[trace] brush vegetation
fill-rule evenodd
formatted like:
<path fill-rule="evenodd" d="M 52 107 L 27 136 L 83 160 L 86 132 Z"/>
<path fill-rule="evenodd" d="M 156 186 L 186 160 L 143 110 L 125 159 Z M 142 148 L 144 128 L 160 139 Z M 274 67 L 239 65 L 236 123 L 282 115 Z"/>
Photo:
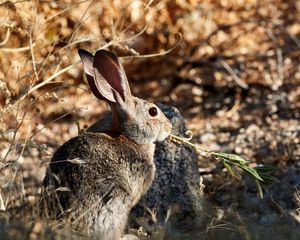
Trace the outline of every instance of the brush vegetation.
<path fill-rule="evenodd" d="M 199 168 L 205 189 L 205 197 L 217 211 L 207 226 L 207 232 L 215 232 L 214 240 L 221 236 L 238 236 L 242 239 L 249 239 L 254 236 L 264 239 L 274 235 L 278 239 L 298 239 L 300 216 L 299 208 L 300 174 L 299 112 L 300 82 L 299 60 L 300 56 L 300 2 L 277 0 L 266 3 L 251 0 L 233 1 L 188 0 L 184 1 L 134 1 L 130 0 L 96 1 L 10 1 L 0 1 L 0 211 L 0 235 L 4 238 L 39 239 L 43 236 L 67 239 L 70 229 L 58 221 L 50 222 L 40 216 L 42 194 L 41 183 L 50 160 L 57 147 L 97 120 L 106 110 L 106 106 L 93 98 L 83 78 L 77 48 L 92 50 L 109 49 L 122 58 L 135 95 L 156 102 L 160 102 L 178 107 L 194 135 L 192 143 L 199 152 Z M 173 136 L 174 141 L 190 145 L 190 140 Z M 272 183 L 266 190 L 263 200 L 256 196 L 262 196 L 266 183 Z M 255 181 L 248 181 L 249 174 Z M 74 236 L 80 237 L 80 233 L 74 232 Z M 75 158 L 72 163 L 78 164 Z"/>

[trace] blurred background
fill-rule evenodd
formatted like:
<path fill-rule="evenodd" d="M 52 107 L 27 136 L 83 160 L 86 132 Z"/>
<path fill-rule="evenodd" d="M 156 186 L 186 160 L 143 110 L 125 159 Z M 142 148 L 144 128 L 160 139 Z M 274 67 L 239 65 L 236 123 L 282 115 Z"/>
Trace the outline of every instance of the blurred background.
<path fill-rule="evenodd" d="M 199 169 L 204 179 L 206 199 L 221 212 L 218 218 L 222 219 L 223 213 L 251 215 L 257 223 L 276 224 L 282 216 L 289 216 L 293 223 L 300 222 L 300 142 L 300 1 L 294 0 L 236 0 L 206 0 L 146 1 L 130 0 L 90 1 L 0 1 L 0 193 L 0 209 L 4 210 L 21 202 L 20 195 L 33 197 L 45 173 L 45 169 L 55 149 L 65 141 L 78 134 L 78 129 L 86 128 L 102 116 L 107 110 L 106 106 L 92 95 L 83 79 L 82 67 L 77 51 L 80 47 L 95 53 L 96 49 L 109 49 L 121 57 L 134 95 L 149 100 L 177 107 L 194 135 L 193 142 L 215 151 L 235 153 L 250 161 L 253 166 L 263 163 L 277 167 L 276 175 L 282 182 L 270 187 L 264 200 L 258 198 L 255 186 L 252 182 L 238 181 L 227 174 L 225 170 L 214 171 L 217 163 L 199 156 Z"/>

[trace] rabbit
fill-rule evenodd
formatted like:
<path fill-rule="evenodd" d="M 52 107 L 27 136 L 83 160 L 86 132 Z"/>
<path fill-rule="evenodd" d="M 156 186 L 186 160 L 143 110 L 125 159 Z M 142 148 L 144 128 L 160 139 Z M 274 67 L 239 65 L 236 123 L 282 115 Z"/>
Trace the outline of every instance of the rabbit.
<path fill-rule="evenodd" d="M 46 204 L 45 212 L 58 218 L 66 217 L 72 228 L 82 231 L 89 236 L 96 236 L 104 239 L 113 240 L 122 238 L 130 210 L 148 190 L 152 183 L 155 173 L 154 155 L 155 143 L 167 139 L 172 129 L 172 124 L 156 105 L 145 100 L 132 96 L 124 69 L 120 61 L 113 53 L 103 50 L 98 50 L 94 56 L 86 50 L 79 49 L 78 52 L 81 58 L 88 84 L 94 96 L 107 102 L 112 112 L 112 121 L 108 131 L 94 133 L 90 132 L 84 132 L 64 143 L 55 153 L 49 165 L 43 183 L 48 194 Z"/>
<path fill-rule="evenodd" d="M 163 228 L 165 239 L 185 239 L 189 238 L 187 234 L 195 234 L 195 232 L 201 232 L 205 231 L 211 219 L 212 213 L 212 209 L 203 192 L 204 188 L 198 168 L 198 156 L 196 150 L 188 145 L 175 143 L 171 141 L 163 141 L 157 143 L 155 149 L 154 160 L 156 168 L 156 174 L 151 186 L 147 192 L 134 207 L 130 212 L 128 224 L 131 229 L 138 229 L 142 226 L 143 231 L 151 235 L 155 235 L 157 231 L 161 232 Z M 157 105 L 165 115 L 172 122 L 172 134 L 179 136 L 185 137 L 188 129 L 186 123 L 177 108 L 159 103 Z M 106 113 L 103 117 L 91 125 L 87 130 L 91 132 L 99 132 L 109 130 L 112 117 L 111 111 Z"/>

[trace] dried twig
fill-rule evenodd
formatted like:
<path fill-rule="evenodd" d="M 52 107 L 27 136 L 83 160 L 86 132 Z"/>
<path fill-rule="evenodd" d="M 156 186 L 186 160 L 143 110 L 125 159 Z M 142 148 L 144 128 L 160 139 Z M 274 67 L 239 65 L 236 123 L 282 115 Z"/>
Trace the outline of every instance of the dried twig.
<path fill-rule="evenodd" d="M 33 23 L 30 28 L 29 35 L 29 44 L 30 50 L 32 61 L 32 65 L 36 80 L 37 83 L 38 81 L 38 75 L 36 65 L 34 52 L 33 47 L 33 37 L 35 25 L 37 12 L 37 6 L 38 4 L 35 0 L 35 4 L 33 16 Z M 32 81 L 31 86 L 34 84 L 34 81 Z"/>
<path fill-rule="evenodd" d="M 11 31 L 9 26 L 7 29 L 6 35 L 3 41 L 1 43 L 0 41 L 0 46 L 2 46 L 6 44 L 8 42 L 10 35 Z"/>
<path fill-rule="evenodd" d="M 15 48 L 0 48 L 0 51 L 5 52 L 15 52 L 13 53 L 19 52 L 26 51 L 30 50 L 30 46 L 25 46 L 27 47 Z M 36 45 L 34 42 L 31 47 L 34 47 Z"/>
<path fill-rule="evenodd" d="M 239 78 L 235 72 L 230 66 L 227 62 L 221 59 L 220 62 L 221 64 L 225 69 L 232 77 L 237 84 L 244 89 L 248 89 L 249 87 L 248 85 Z"/>
<path fill-rule="evenodd" d="M 176 44 L 169 49 L 168 50 L 164 50 L 163 52 L 151 54 L 139 55 L 134 56 L 122 57 L 123 58 L 150 58 L 154 57 L 161 56 L 165 55 L 169 53 L 179 46 L 182 41 L 182 35 L 179 33 L 178 33 L 175 35 L 179 37 L 179 39 Z"/>
<path fill-rule="evenodd" d="M 284 79 L 283 61 L 282 51 L 280 47 L 279 47 L 277 42 L 278 42 L 275 36 L 272 31 L 268 28 L 266 28 L 266 31 L 268 35 L 272 41 L 273 44 L 275 49 L 276 49 L 277 62 L 277 66 L 278 78 L 279 79 L 282 84 Z"/>

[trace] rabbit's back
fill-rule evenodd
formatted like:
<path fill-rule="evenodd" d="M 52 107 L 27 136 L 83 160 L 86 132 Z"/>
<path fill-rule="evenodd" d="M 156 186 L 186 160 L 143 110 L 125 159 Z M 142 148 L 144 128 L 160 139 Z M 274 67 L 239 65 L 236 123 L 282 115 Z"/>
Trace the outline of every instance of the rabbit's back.
<path fill-rule="evenodd" d="M 149 162 L 149 151 L 143 149 L 127 138 L 121 135 L 115 137 L 104 133 L 85 133 L 68 141 L 59 148 L 54 155 L 45 179 L 44 184 L 47 188 L 60 189 L 64 191 L 55 191 L 63 211 L 71 208 L 76 209 L 73 216 L 76 218 L 84 213 L 81 222 L 91 228 L 98 228 L 99 225 L 106 229 L 100 231 L 106 235 L 110 228 L 115 232 L 114 225 L 119 229 L 118 223 L 125 225 L 128 214 L 130 209 L 148 189 L 154 177 L 155 167 L 152 160 Z M 71 191 L 66 191 L 65 187 Z"/>

